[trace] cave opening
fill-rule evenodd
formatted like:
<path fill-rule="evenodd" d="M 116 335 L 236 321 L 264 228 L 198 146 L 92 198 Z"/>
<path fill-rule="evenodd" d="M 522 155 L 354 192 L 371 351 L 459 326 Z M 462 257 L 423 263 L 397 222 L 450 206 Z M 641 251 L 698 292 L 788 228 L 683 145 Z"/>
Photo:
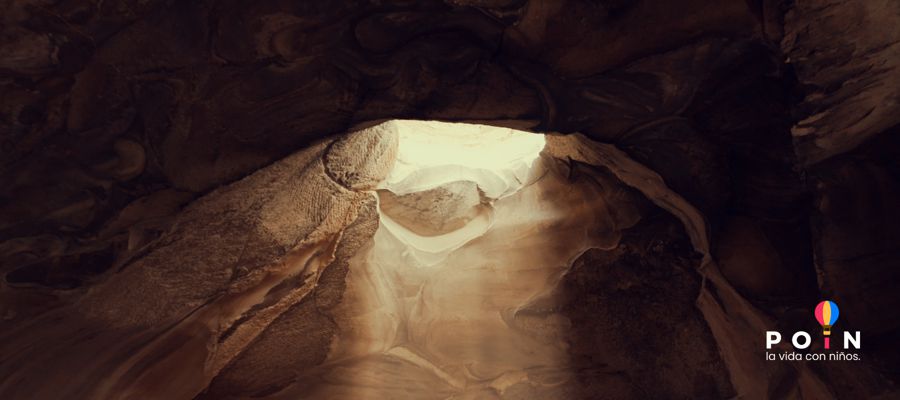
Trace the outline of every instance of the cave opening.
<path fill-rule="evenodd" d="M 586 169 L 576 173 L 574 164 L 546 145 L 549 136 L 507 128 L 472 124 L 392 120 L 397 137 L 396 158 L 387 176 L 375 187 L 379 225 L 369 243 L 350 260 L 343 302 L 332 312 L 338 329 L 327 360 L 294 386 L 317 398 L 439 398 L 531 394 L 547 398 L 566 398 L 577 385 L 576 369 L 567 351 L 578 332 L 562 308 L 572 295 L 565 292 L 564 278 L 577 259 L 590 249 L 612 249 L 618 245 L 622 230 L 638 221 L 635 206 L 617 194 L 610 195 L 610 178 L 598 170 Z"/>
<path fill-rule="evenodd" d="M 538 157 L 545 146 L 544 135 L 507 128 L 474 124 L 400 120 L 392 122 L 397 125 L 398 141 L 396 161 L 387 177 L 378 187 L 380 223 L 386 233 L 407 247 L 397 253 L 409 266 L 430 267 L 442 262 L 450 253 L 487 232 L 496 221 L 498 201 L 512 195 L 541 178 L 545 172 Z"/>

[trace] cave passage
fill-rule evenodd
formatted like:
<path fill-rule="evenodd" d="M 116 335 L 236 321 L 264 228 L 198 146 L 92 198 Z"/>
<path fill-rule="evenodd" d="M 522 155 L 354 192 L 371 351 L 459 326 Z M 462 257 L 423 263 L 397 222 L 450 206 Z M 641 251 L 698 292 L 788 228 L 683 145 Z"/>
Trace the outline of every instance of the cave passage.
<path fill-rule="evenodd" d="M 611 248 L 619 241 L 595 182 L 586 179 L 570 182 L 559 160 L 540 154 L 545 144 L 543 135 L 480 125 L 397 120 L 400 132 L 398 156 L 393 170 L 378 189 L 380 225 L 373 239 L 351 262 L 344 300 L 334 314 L 339 332 L 326 362 L 295 386 L 303 391 L 281 393 L 287 398 L 382 398 L 387 399 L 508 398 L 566 398 L 572 393 L 573 377 L 566 351 L 570 320 L 558 312 L 557 301 L 560 281 L 575 258 L 590 247 Z"/>

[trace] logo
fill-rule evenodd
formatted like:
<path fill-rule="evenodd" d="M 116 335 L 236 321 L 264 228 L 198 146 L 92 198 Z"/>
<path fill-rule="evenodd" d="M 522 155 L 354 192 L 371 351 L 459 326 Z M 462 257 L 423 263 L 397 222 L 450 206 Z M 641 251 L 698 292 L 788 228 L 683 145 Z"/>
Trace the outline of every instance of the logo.
<path fill-rule="evenodd" d="M 815 316 L 820 325 L 823 327 L 824 345 L 825 349 L 830 349 L 830 338 L 831 328 L 837 320 L 839 315 L 839 309 L 834 302 L 825 300 L 819 303 L 815 310 Z"/>
<path fill-rule="evenodd" d="M 856 352 L 838 351 L 832 351 L 831 338 L 832 328 L 838 320 L 840 311 L 836 303 L 828 299 L 819 303 L 816 307 L 814 313 L 815 318 L 822 327 L 822 351 L 816 352 L 800 352 L 795 350 L 806 350 L 813 344 L 813 338 L 808 332 L 798 331 L 792 334 L 790 342 L 795 351 L 778 353 L 766 351 L 766 360 L 786 360 L 793 361 L 797 360 L 818 361 L 826 360 L 833 361 L 854 361 L 859 360 L 859 356 Z M 852 332 L 844 331 L 841 350 L 859 350 L 861 346 L 861 335 L 859 331 Z M 781 331 L 766 331 L 766 349 L 770 350 L 775 346 L 781 345 L 782 337 Z M 787 348 L 786 344 L 780 348 Z"/>

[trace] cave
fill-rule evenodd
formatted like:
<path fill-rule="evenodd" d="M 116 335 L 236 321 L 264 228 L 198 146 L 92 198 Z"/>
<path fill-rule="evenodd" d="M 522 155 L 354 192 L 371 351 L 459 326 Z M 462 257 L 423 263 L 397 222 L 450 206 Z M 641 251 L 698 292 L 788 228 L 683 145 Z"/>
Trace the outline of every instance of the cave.
<path fill-rule="evenodd" d="M 0 18 L 0 340 L 0 399 L 402 399 L 891 399 L 900 397 L 900 312 L 898 247 L 900 190 L 900 6 L 895 1 L 799 0 L 358 0 L 315 2 L 10 0 Z M 801 331 L 809 341 L 791 341 Z"/>

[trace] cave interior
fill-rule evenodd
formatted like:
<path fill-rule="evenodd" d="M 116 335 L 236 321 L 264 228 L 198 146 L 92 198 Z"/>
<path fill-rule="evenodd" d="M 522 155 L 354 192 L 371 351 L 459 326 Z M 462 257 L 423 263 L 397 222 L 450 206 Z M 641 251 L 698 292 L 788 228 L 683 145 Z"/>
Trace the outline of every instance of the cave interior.
<path fill-rule="evenodd" d="M 900 3 L 892 0 L 356 0 L 321 2 L 4 0 L 0 39 L 0 399 L 785 399 L 900 398 L 900 260 Z M 834 335 L 859 330 L 863 338 L 858 360 L 850 362 L 767 361 L 764 332 L 822 331 L 811 313 L 823 298 L 841 305 Z"/>

